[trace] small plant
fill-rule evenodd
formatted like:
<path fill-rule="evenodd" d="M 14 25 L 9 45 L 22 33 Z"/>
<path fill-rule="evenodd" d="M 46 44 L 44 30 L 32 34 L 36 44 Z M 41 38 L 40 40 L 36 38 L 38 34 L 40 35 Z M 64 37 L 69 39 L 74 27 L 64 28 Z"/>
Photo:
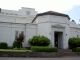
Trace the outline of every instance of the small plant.
<path fill-rule="evenodd" d="M 50 41 L 47 37 L 43 36 L 34 36 L 30 39 L 29 40 L 29 44 L 32 46 L 48 46 L 50 43 Z"/>
<path fill-rule="evenodd" d="M 0 45 L 0 49 L 7 49 L 8 48 L 8 44 L 4 42 L 1 42 Z"/>
<path fill-rule="evenodd" d="M 13 43 L 13 48 L 22 48 L 22 43 L 24 40 L 24 32 L 22 31 L 18 36 L 18 32 L 16 32 L 15 39 L 15 41 Z"/>

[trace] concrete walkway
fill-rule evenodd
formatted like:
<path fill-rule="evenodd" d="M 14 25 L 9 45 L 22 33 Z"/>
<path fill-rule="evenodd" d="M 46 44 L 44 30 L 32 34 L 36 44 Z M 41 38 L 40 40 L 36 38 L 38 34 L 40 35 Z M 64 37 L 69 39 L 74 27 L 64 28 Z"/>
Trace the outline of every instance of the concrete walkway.
<path fill-rule="evenodd" d="M 70 57 L 58 58 L 25 58 L 13 57 L 0 57 L 0 60 L 80 60 L 80 57 Z"/>

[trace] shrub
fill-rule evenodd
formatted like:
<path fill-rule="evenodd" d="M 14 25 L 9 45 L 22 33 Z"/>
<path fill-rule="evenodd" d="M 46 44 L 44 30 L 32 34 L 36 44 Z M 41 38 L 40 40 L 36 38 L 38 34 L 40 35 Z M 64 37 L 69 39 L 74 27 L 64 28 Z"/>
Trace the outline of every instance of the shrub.
<path fill-rule="evenodd" d="M 13 44 L 13 48 L 20 48 L 20 43 L 16 41 L 14 41 Z"/>
<path fill-rule="evenodd" d="M 41 46 L 32 46 L 31 49 L 33 52 L 57 52 L 59 50 L 56 48 L 49 47 Z"/>
<path fill-rule="evenodd" d="M 80 47 L 75 47 L 77 48 L 73 48 L 72 51 L 75 52 L 80 52 Z"/>
<path fill-rule="evenodd" d="M 47 37 L 43 36 L 34 36 L 30 39 L 29 40 L 30 45 L 35 46 L 48 46 L 50 43 L 50 41 Z"/>
<path fill-rule="evenodd" d="M 7 43 L 3 42 L 1 42 L 0 45 L 0 49 L 7 49 L 8 47 Z"/>
<path fill-rule="evenodd" d="M 80 38 L 77 38 L 73 37 L 75 38 L 70 38 L 68 44 L 69 44 L 69 48 L 72 49 L 73 48 L 80 47 Z"/>

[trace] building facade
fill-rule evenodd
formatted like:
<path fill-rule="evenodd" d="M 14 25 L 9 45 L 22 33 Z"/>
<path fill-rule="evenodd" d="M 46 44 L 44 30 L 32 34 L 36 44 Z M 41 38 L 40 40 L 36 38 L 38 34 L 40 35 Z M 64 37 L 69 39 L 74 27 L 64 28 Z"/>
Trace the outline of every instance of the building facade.
<path fill-rule="evenodd" d="M 16 31 L 20 32 L 23 31 L 25 36 L 25 41 L 24 39 L 23 46 L 25 47 L 29 46 L 28 42 L 29 38 L 30 38 L 36 35 L 43 35 L 47 37 L 51 40 L 51 45 L 52 47 L 56 47 L 64 49 L 67 49 L 68 47 L 68 42 L 69 38 L 74 37 L 80 37 L 80 25 L 70 21 L 70 17 L 68 15 L 52 11 L 45 12 L 43 13 L 39 13 L 38 15 L 37 11 L 34 10 L 36 9 L 21 7 L 23 8 L 19 9 L 19 11 L 15 11 L 9 10 L 0 9 L 0 42 L 7 42 L 9 46 L 13 46 L 12 45 L 15 39 L 15 33 Z"/>

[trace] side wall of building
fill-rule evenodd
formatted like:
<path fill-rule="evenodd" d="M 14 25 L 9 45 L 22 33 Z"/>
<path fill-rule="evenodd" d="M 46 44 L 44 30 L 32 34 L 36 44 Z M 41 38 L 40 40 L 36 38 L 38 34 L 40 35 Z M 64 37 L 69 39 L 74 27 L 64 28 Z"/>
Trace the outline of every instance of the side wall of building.
<path fill-rule="evenodd" d="M 47 37 L 51 40 L 50 31 L 51 29 L 49 21 L 49 16 L 47 15 L 45 16 L 41 16 L 37 17 L 36 22 L 37 20 L 38 28 L 38 35 L 43 35 Z"/>
<path fill-rule="evenodd" d="M 23 44 L 24 47 L 27 47 L 28 42 L 29 38 L 37 34 L 35 33 L 37 32 L 36 29 L 36 25 L 30 24 L 24 24 L 16 23 L 18 24 L 14 23 L 0 23 L 0 42 L 4 42 L 8 43 L 9 46 L 13 46 L 12 45 L 15 39 L 15 34 L 17 30 L 19 32 L 24 31 L 25 38 Z"/>
<path fill-rule="evenodd" d="M 70 27 L 70 38 L 76 37 L 80 37 L 80 28 L 78 28 Z"/>
<path fill-rule="evenodd" d="M 0 22 L 5 22 L 18 23 L 29 23 L 33 20 L 34 16 L 22 17 L 24 16 L 14 16 L 8 15 L 0 14 Z"/>
<path fill-rule="evenodd" d="M 25 36 L 24 47 L 26 47 L 30 46 L 28 42 L 29 39 L 36 35 L 37 35 L 37 24 L 26 24 L 26 25 L 25 29 L 26 27 Z"/>
<path fill-rule="evenodd" d="M 17 31 L 22 32 L 20 31 L 24 31 L 25 34 L 25 25 L 23 24 L 19 24 L 7 23 L 0 23 L 0 42 L 7 42 L 9 46 L 12 46 L 13 42 L 15 39 L 15 32 Z"/>
<path fill-rule="evenodd" d="M 69 30 L 70 28 L 70 33 L 69 36 L 70 34 L 69 38 L 76 37 L 80 37 L 80 25 L 72 22 L 70 24 Z"/>

